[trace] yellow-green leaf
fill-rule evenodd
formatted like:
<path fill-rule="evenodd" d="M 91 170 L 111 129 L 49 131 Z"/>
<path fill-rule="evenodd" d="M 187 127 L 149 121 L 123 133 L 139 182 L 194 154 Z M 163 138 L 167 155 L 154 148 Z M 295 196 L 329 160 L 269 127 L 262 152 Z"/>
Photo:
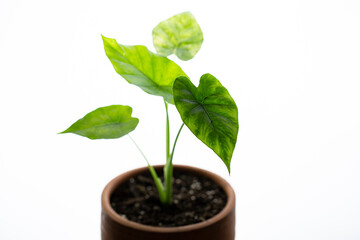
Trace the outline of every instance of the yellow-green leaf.
<path fill-rule="evenodd" d="M 153 37 L 153 43 L 157 52 L 164 56 L 168 56 L 174 53 L 180 60 L 189 60 L 193 58 L 200 49 L 203 41 L 203 34 L 200 27 L 197 22 L 194 16 L 189 12 L 183 12 L 185 13 L 178 14 L 160 23 L 154 28 L 152 33 Z"/>
<path fill-rule="evenodd" d="M 177 64 L 167 58 L 151 52 L 144 46 L 139 45 L 131 46 L 125 46 L 117 43 L 115 39 L 107 38 L 103 36 L 103 41 L 106 54 L 118 74 L 119 74 L 130 83 L 136 85 L 146 92 L 153 95 L 161 96 L 168 102 L 173 104 L 172 86 L 175 79 L 180 76 L 187 76 Z"/>

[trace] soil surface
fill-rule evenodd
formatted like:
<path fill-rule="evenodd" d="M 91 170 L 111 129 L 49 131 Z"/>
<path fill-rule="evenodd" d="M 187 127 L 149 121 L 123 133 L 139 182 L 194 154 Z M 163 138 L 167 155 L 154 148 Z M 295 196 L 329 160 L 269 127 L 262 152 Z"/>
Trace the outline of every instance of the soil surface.
<path fill-rule="evenodd" d="M 130 179 L 118 187 L 114 192 L 110 200 L 112 208 L 121 216 L 129 220 L 143 224 L 154 226 L 171 227 L 188 225 L 204 221 L 214 216 L 223 209 L 227 201 L 226 195 L 222 189 L 212 181 L 208 179 L 199 176 L 189 175 L 189 173 L 180 172 L 175 170 L 173 176 L 173 204 L 169 206 L 164 206 L 160 203 L 157 190 L 149 173 L 144 174 Z M 162 175 L 159 171 L 159 176 Z"/>

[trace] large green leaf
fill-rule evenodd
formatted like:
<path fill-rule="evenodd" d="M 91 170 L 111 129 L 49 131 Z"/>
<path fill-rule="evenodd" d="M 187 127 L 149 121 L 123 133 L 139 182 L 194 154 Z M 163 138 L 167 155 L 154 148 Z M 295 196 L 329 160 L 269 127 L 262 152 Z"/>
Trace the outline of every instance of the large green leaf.
<path fill-rule="evenodd" d="M 185 12 L 174 16 L 160 23 L 154 28 L 152 33 L 153 37 L 153 42 L 157 52 L 162 55 L 166 56 L 170 55 L 174 53 L 176 56 L 182 60 L 189 60 L 193 58 L 199 50 L 202 44 L 203 40 L 203 35 L 200 27 L 196 21 L 193 15 L 189 12 Z"/>
<path fill-rule="evenodd" d="M 130 83 L 136 85 L 149 94 L 161 96 L 168 102 L 173 104 L 172 87 L 174 79 L 180 76 L 187 76 L 177 64 L 167 58 L 151 52 L 144 46 L 137 45 L 135 46 L 125 46 L 117 43 L 115 39 L 107 38 L 103 36 L 103 41 L 106 54 L 118 74 L 119 74 Z"/>
<path fill-rule="evenodd" d="M 130 106 L 115 105 L 99 108 L 89 113 L 82 118 L 77 121 L 73 124 L 66 130 L 60 133 L 72 133 L 76 134 L 93 139 L 110 139 L 119 138 L 129 133 L 135 129 L 139 121 L 137 118 L 131 117 L 132 109 Z"/>
<path fill-rule="evenodd" d="M 193 85 L 189 78 L 185 77 L 179 77 L 175 80 L 173 88 L 175 105 L 180 114 L 182 119 L 185 124 L 193 133 L 197 137 L 215 152 L 224 162 L 230 173 L 230 163 L 237 139 L 238 129 L 238 113 L 237 106 L 225 87 L 213 76 L 209 74 L 205 74 L 201 77 L 198 89 Z"/>

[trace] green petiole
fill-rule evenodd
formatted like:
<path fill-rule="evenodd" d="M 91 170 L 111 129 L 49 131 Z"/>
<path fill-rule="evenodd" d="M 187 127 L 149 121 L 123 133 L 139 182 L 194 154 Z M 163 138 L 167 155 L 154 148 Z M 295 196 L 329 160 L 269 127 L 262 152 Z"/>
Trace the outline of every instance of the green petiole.
<path fill-rule="evenodd" d="M 163 204 L 168 205 L 170 205 L 172 201 L 172 166 L 170 162 L 170 126 L 169 122 L 168 105 L 166 101 L 164 100 L 165 107 L 166 113 L 166 161 L 165 165 L 163 169 L 164 175 L 165 197 L 165 202 L 164 200 Z"/>
<path fill-rule="evenodd" d="M 179 130 L 175 139 L 171 154 L 170 153 L 170 145 L 169 141 L 170 141 L 169 127 L 168 118 L 169 120 L 168 113 L 167 104 L 165 104 L 166 108 L 167 118 L 167 129 L 166 138 L 167 144 L 165 145 L 169 146 L 167 149 L 167 160 L 165 165 L 163 169 L 164 175 L 164 185 L 161 180 L 158 176 L 155 170 L 150 164 L 145 155 L 133 138 L 128 134 L 129 137 L 143 157 L 147 163 L 149 170 L 154 181 L 159 194 L 159 198 L 162 204 L 167 205 L 171 205 L 172 203 L 172 184 L 173 168 L 172 161 L 177 141 L 179 137 L 181 131 L 184 125 L 184 122 L 181 126 Z"/>
<path fill-rule="evenodd" d="M 171 154 L 170 153 L 170 127 L 169 122 L 168 105 L 166 101 L 164 100 L 166 112 L 166 163 L 163 169 L 164 175 L 165 196 L 165 201 L 161 203 L 167 205 L 171 205 L 172 203 L 172 186 L 173 168 L 172 161 L 175 148 L 179 135 L 184 125 L 183 123 L 182 126 L 181 126 L 176 137 Z"/>
<path fill-rule="evenodd" d="M 147 163 L 149 170 L 157 188 L 159 195 L 160 200 L 162 203 L 166 201 L 166 195 L 165 190 L 160 178 L 158 176 L 154 168 L 150 165 L 148 160 L 143 152 L 134 140 L 130 135 L 129 133 L 128 135 L 129 137 L 141 154 Z"/>

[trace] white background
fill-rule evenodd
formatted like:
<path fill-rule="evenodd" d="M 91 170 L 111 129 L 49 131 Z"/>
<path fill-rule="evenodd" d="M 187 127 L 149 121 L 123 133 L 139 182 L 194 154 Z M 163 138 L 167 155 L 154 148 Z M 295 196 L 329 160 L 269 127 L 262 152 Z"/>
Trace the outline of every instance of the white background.
<path fill-rule="evenodd" d="M 103 188 L 110 179 L 130 169 L 146 165 L 128 138 L 93 141 L 74 135 L 56 135 L 87 113 L 99 107 L 115 104 L 131 105 L 134 109 L 133 115 L 140 119 L 139 127 L 132 134 L 154 165 L 164 163 L 165 112 L 161 98 L 148 95 L 135 86 L 130 85 L 116 73 L 104 53 L 100 33 L 125 45 L 142 44 L 153 50 L 151 32 L 158 23 L 177 13 L 189 10 L 194 14 L 204 33 L 204 42 L 198 55 L 187 63 L 172 57 L 197 84 L 201 75 L 208 72 L 217 77 L 230 92 L 239 107 L 239 136 L 232 162 L 232 175 L 228 176 L 225 166 L 217 156 L 193 136 L 188 129 L 183 130 L 173 162 L 206 168 L 222 176 L 232 183 L 237 195 L 237 240 L 356 240 L 360 239 L 360 45 L 360 2 L 356 0 L 306 0 L 174 1 L 42 1 L 0 0 L 0 223 L 0 240 L 45 240 L 100 239 L 100 196 Z M 179 116 L 171 106 L 172 138 L 180 125 Z"/>

